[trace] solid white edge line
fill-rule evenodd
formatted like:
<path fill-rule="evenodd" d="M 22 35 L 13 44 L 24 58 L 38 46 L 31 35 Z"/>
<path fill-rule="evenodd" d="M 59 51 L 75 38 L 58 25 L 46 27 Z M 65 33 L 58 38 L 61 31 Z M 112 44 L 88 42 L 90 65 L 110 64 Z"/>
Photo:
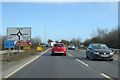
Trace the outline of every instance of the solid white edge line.
<path fill-rule="evenodd" d="M 112 78 L 103 73 L 100 74 L 106 78 L 109 78 L 107 79 L 114 80 Z"/>
<path fill-rule="evenodd" d="M 23 68 L 38 58 L 49 50 L 49 49 L 45 51 L 30 61 L 20 67 L 16 70 L 9 74 L 5 77 L 3 78 L 8 78 L 9 77 L 15 73 Z"/>

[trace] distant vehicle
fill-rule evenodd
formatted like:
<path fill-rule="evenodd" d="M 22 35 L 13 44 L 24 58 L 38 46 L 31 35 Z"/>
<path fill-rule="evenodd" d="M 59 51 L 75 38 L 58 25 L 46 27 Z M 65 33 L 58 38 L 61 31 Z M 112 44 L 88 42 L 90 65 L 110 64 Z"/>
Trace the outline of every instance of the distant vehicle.
<path fill-rule="evenodd" d="M 49 43 L 49 47 L 53 47 L 56 42 L 49 42 L 48 45 Z"/>
<path fill-rule="evenodd" d="M 86 48 L 84 47 L 86 46 L 78 44 L 78 47 Z"/>
<path fill-rule="evenodd" d="M 58 43 L 54 44 L 54 46 L 52 48 L 52 50 L 51 55 L 58 54 L 62 54 L 66 56 L 66 48 L 64 44 L 62 43 Z"/>
<path fill-rule="evenodd" d="M 75 45 L 73 44 L 69 44 L 68 49 L 73 50 L 75 50 Z"/>
<path fill-rule="evenodd" d="M 39 46 L 45 47 L 49 47 L 49 44 L 44 44 L 42 45 Z"/>
<path fill-rule="evenodd" d="M 113 59 L 114 54 L 113 53 L 105 44 L 101 44 L 93 43 L 95 44 L 90 44 L 87 49 L 86 53 L 86 57 L 92 60 L 99 59 L 104 59 L 112 61 Z"/>
<path fill-rule="evenodd" d="M 80 46 L 83 48 L 86 46 L 82 45 Z"/>

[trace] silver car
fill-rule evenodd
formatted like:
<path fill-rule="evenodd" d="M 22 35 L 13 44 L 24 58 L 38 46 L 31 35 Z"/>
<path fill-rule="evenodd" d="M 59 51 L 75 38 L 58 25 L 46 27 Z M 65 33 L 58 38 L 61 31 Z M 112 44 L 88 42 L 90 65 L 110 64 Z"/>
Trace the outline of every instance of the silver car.
<path fill-rule="evenodd" d="M 68 49 L 73 50 L 77 49 L 76 48 L 74 44 L 70 44 L 68 47 Z"/>

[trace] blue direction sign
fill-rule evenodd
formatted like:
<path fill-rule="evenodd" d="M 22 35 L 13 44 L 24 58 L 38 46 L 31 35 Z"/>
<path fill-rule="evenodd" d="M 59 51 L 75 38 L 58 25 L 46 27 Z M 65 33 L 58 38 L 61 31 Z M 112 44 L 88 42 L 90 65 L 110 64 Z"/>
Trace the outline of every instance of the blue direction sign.
<path fill-rule="evenodd" d="M 10 40 L 6 41 L 5 42 L 5 48 L 14 48 L 14 41 Z"/>

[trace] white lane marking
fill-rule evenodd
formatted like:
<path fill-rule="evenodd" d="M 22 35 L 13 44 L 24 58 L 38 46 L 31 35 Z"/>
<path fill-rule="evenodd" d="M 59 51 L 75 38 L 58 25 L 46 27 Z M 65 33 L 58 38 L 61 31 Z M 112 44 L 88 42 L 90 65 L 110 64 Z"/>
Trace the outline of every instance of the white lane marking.
<path fill-rule="evenodd" d="M 101 73 L 102 77 L 103 75 L 104 77 L 109 79 L 110 80 L 114 80 L 112 78 L 103 73 Z M 85 66 L 89 66 L 89 65 L 80 60 L 76 58 L 76 60 L 85 65 Z M 73 57 L 71 54 L 67 54 L 72 57 Z"/>
<path fill-rule="evenodd" d="M 74 57 L 70 54 L 67 54 L 72 57 Z"/>
<path fill-rule="evenodd" d="M 80 60 L 76 58 L 77 61 L 85 65 L 85 66 L 89 66 L 89 65 Z M 74 57 L 72 55 L 68 53 L 69 56 Z"/>
<path fill-rule="evenodd" d="M 15 73 L 23 68 L 38 58 L 49 50 L 49 49 L 45 51 L 30 61 L 20 67 L 16 70 L 9 74 L 5 77 L 3 78 L 8 78 L 9 77 Z"/>
<path fill-rule="evenodd" d="M 109 78 L 107 79 L 114 80 L 112 78 L 103 73 L 100 74 L 106 78 Z"/>
<path fill-rule="evenodd" d="M 89 66 L 89 65 L 80 60 L 76 58 L 77 61 L 85 65 L 85 66 Z"/>

